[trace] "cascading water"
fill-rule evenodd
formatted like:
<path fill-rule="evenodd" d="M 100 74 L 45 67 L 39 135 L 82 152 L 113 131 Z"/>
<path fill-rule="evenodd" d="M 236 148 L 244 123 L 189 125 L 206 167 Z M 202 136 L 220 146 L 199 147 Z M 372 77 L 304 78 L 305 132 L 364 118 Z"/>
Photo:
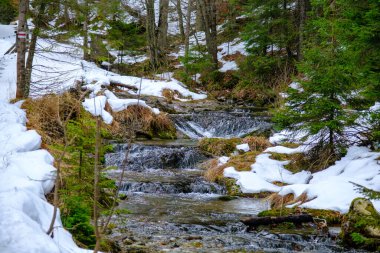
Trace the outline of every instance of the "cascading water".
<path fill-rule="evenodd" d="M 245 226 L 238 221 L 243 217 L 255 215 L 268 207 L 268 203 L 260 199 L 242 198 L 234 198 L 227 201 L 222 197 L 225 192 L 225 188 L 215 183 L 207 182 L 202 176 L 204 171 L 198 168 L 198 163 L 207 159 L 197 148 L 194 141 L 186 141 L 160 142 L 148 141 L 132 145 L 126 167 L 121 169 L 125 155 L 127 145 L 116 145 L 115 152 L 106 155 L 106 166 L 117 166 L 117 169 L 107 172 L 109 176 L 117 179 L 122 169 L 125 169 L 125 178 L 119 187 L 121 193 L 126 196 L 128 200 L 120 202 L 119 209 L 128 209 L 131 213 L 121 215 L 116 227 L 110 236 L 120 248 L 120 252 L 265 252 L 348 252 L 338 246 L 329 238 L 312 235 L 286 234 L 274 234 L 263 231 L 259 232 L 247 232 Z M 205 136 L 232 137 L 240 136 L 255 131 L 264 131 L 271 128 L 265 117 L 254 117 L 246 112 L 222 112 L 202 112 L 185 115 L 173 115 L 172 117 L 178 128 L 194 139 Z"/>
<path fill-rule="evenodd" d="M 240 137 L 252 133 L 262 133 L 271 128 L 268 117 L 259 115 L 254 115 L 251 111 L 240 110 L 232 112 L 222 111 L 206 111 L 188 114 L 180 114 L 172 115 L 171 117 L 175 123 L 178 130 L 179 130 L 191 138 L 196 139 L 204 137 L 219 137 L 223 138 Z"/>

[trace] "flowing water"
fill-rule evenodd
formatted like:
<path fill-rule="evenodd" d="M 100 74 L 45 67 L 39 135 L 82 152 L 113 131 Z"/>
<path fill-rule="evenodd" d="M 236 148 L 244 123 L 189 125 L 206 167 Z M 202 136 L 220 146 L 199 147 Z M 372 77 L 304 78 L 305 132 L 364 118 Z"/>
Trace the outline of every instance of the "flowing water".
<path fill-rule="evenodd" d="M 119 187 L 121 192 L 127 198 L 119 204 L 119 210 L 128 210 L 128 213 L 120 214 L 115 222 L 116 227 L 109 236 L 116 242 L 116 247 L 122 252 L 292 252 L 296 251 L 305 252 L 347 252 L 341 248 L 330 238 L 317 235 L 313 227 L 306 229 L 308 231 L 294 230 L 289 233 L 276 233 L 264 231 L 247 232 L 246 227 L 239 221 L 242 217 L 257 215 L 260 211 L 268 209 L 268 203 L 262 199 L 242 198 L 224 198 L 225 191 L 224 187 L 214 183 L 207 182 L 202 176 L 204 171 L 199 168 L 199 163 L 209 159 L 197 149 L 195 140 L 162 141 L 148 141 L 132 144 L 125 172 L 125 178 Z M 269 125 L 263 117 L 257 119 L 251 117 L 246 113 L 210 112 L 189 115 L 191 116 L 177 115 L 173 116 L 177 125 L 187 134 L 192 130 L 195 123 L 202 127 L 197 129 L 194 139 L 209 133 L 213 136 L 238 136 L 259 129 L 266 129 Z M 106 166 L 117 166 L 117 168 L 108 172 L 109 176 L 116 179 L 120 175 L 127 145 L 117 145 L 114 152 L 106 155 Z"/>
<path fill-rule="evenodd" d="M 268 117 L 256 112 L 254 113 L 248 110 L 239 110 L 235 110 L 231 112 L 223 111 L 206 111 L 183 114 L 178 114 L 171 116 L 176 125 L 177 129 L 181 131 L 191 138 L 196 139 L 204 137 L 220 137 L 224 138 L 239 137 L 252 133 L 261 133 L 270 129 L 271 125 L 269 122 Z"/>

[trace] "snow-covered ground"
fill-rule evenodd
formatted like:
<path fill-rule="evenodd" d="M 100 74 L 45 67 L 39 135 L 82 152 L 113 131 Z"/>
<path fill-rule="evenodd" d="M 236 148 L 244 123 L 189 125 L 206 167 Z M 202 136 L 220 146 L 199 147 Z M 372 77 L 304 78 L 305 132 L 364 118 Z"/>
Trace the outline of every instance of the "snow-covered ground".
<path fill-rule="evenodd" d="M 53 188 L 56 170 L 53 166 L 53 157 L 45 150 L 40 149 L 41 141 L 41 137 L 33 130 L 28 130 L 25 126 L 27 120 L 25 112 L 19 108 L 20 103 L 12 105 L 4 101 L 0 101 L 0 207 L 0 252 L 13 253 L 28 253 L 32 252 L 45 253 L 74 253 L 89 252 L 91 251 L 81 249 L 76 246 L 70 234 L 63 228 L 59 214 L 56 219 L 52 236 L 46 234 L 49 227 L 53 214 L 53 206 L 46 201 L 45 194 L 49 193 Z M 0 87 L 0 93 L 5 91 Z"/>
<path fill-rule="evenodd" d="M 77 82 L 86 82 L 90 87 L 93 83 L 96 86 L 100 84 L 107 85 L 112 81 L 130 85 L 142 90 L 136 91 L 130 91 L 130 93 L 163 97 L 162 93 L 163 89 L 169 89 L 178 91 L 182 96 L 191 99 L 204 99 L 208 96 L 204 94 L 199 94 L 192 92 L 188 89 L 182 83 L 175 79 L 167 80 L 154 80 L 130 76 L 122 76 L 105 70 L 98 67 L 93 63 L 82 60 L 83 53 L 80 47 L 69 44 L 58 43 L 54 40 L 38 39 L 38 46 L 33 65 L 31 93 L 32 97 L 40 96 L 51 93 L 59 93 L 75 86 Z M 0 99 L 7 100 L 15 96 L 16 88 L 16 58 L 15 54 L 0 56 L 0 85 L 6 93 L 0 94 Z"/>
<path fill-rule="evenodd" d="M 344 213 L 348 212 L 352 200 L 357 197 L 364 197 L 358 190 L 356 184 L 361 185 L 376 191 L 380 191 L 380 152 L 371 152 L 368 148 L 354 146 L 350 147 L 345 157 L 338 161 L 333 165 L 322 171 L 313 174 L 305 170 L 294 174 L 284 167 L 290 161 L 278 161 L 271 158 L 271 153 L 291 154 L 304 152 L 307 148 L 302 145 L 297 148 L 290 148 L 282 146 L 271 147 L 265 150 L 263 154 L 258 155 L 254 164 L 251 165 L 251 171 L 240 172 L 235 170 L 233 167 L 229 167 L 224 170 L 224 176 L 236 179 L 243 193 L 276 192 L 283 196 L 289 194 L 293 194 L 295 199 L 303 194 L 307 195 L 307 202 L 294 204 L 307 208 L 335 210 Z M 279 141 L 284 133 L 273 136 L 272 140 Z M 373 201 L 377 210 L 380 210 L 380 201 Z M 275 185 L 274 182 L 281 182 L 287 184 L 284 186 Z M 223 161 L 228 160 L 223 157 Z"/>

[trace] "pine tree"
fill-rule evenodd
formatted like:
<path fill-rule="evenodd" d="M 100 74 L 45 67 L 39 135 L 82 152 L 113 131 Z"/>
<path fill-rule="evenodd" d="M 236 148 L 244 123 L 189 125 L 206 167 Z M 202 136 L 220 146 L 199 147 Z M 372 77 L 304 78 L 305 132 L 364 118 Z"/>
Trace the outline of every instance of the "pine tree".
<path fill-rule="evenodd" d="M 304 59 L 298 66 L 299 71 L 304 75 L 304 79 L 300 80 L 300 89 L 290 89 L 286 106 L 276 116 L 275 120 L 282 127 L 286 127 L 295 130 L 301 130 L 306 131 L 309 136 L 313 135 L 317 147 L 322 148 L 318 151 L 326 151 L 329 157 L 339 156 L 342 147 L 349 143 L 350 138 L 349 134 L 345 131 L 345 127 L 353 125 L 355 121 L 356 114 L 346 109 L 346 104 L 351 96 L 353 91 L 357 88 L 358 74 L 355 63 L 352 59 L 352 52 L 348 50 L 342 39 L 344 32 L 341 25 L 340 12 L 334 2 L 324 1 L 314 1 L 313 6 L 314 19 L 309 23 L 308 37 L 310 38 L 305 46 Z"/>

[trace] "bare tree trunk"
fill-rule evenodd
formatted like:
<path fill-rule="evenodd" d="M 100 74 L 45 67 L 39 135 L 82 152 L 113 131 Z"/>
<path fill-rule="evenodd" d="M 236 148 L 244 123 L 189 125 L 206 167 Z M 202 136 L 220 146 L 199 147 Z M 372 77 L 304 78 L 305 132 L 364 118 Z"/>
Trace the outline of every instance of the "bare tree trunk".
<path fill-rule="evenodd" d="M 17 84 L 16 97 L 19 98 L 26 98 L 26 92 L 25 94 L 26 89 L 25 76 L 25 66 L 26 44 L 26 37 L 22 38 L 20 38 L 20 34 L 26 33 L 26 16 L 28 9 L 29 1 L 27 0 L 20 0 L 19 5 L 19 15 L 17 33 L 18 33 L 17 44 Z"/>
<path fill-rule="evenodd" d="M 85 0 L 84 5 L 84 14 L 83 33 L 83 38 L 84 36 L 83 45 L 83 53 L 84 51 L 83 58 L 85 60 L 90 60 L 89 43 L 88 38 L 89 34 L 88 34 L 89 16 L 89 5 L 88 0 Z"/>
<path fill-rule="evenodd" d="M 167 37 L 168 29 L 168 18 L 169 0 L 160 0 L 159 6 L 159 16 L 157 30 L 157 44 L 159 51 L 160 62 L 165 62 L 166 57 L 166 53 L 168 45 Z"/>
<path fill-rule="evenodd" d="M 178 17 L 180 34 L 181 36 L 181 40 L 184 44 L 185 40 L 185 33 L 183 19 L 183 15 L 181 3 L 181 0 L 177 0 L 176 2 L 176 6 Z M 191 0 L 187 0 L 189 1 Z"/>
<path fill-rule="evenodd" d="M 212 60 L 214 70 L 218 69 L 217 46 L 217 38 L 216 15 L 216 0 L 197 0 L 198 5 L 201 12 L 202 20 L 203 20 L 204 28 L 206 39 L 206 44 L 208 52 Z"/>
<path fill-rule="evenodd" d="M 45 10 L 46 6 L 46 2 L 42 1 L 38 9 L 38 12 L 34 20 L 35 27 L 33 31 L 29 47 L 29 51 L 26 63 L 26 67 L 25 72 L 26 70 L 25 77 L 25 97 L 28 97 L 29 95 L 31 82 L 31 78 L 33 63 L 35 52 L 37 39 L 39 35 L 41 26 L 42 26 L 42 20 Z"/>
<path fill-rule="evenodd" d="M 94 224 L 95 230 L 96 244 L 94 249 L 94 253 L 96 253 L 100 250 L 101 235 L 98 222 L 99 220 L 99 213 L 98 206 L 100 193 L 99 184 L 100 173 L 99 164 L 100 139 L 100 131 L 101 121 L 100 117 L 97 117 L 96 128 L 96 135 L 95 150 L 95 154 L 94 175 L 94 199 L 93 208 Z"/>
<path fill-rule="evenodd" d="M 191 15 L 193 0 L 188 0 L 187 12 L 186 17 L 186 25 L 185 42 L 185 56 L 186 58 L 189 54 L 189 41 L 191 29 Z"/>
<path fill-rule="evenodd" d="M 154 0 L 145 0 L 145 3 L 147 11 L 146 21 L 147 37 L 148 44 L 149 50 L 149 54 L 151 66 L 153 69 L 157 69 L 158 65 L 159 65 L 158 48 L 157 44 L 155 19 Z"/>

